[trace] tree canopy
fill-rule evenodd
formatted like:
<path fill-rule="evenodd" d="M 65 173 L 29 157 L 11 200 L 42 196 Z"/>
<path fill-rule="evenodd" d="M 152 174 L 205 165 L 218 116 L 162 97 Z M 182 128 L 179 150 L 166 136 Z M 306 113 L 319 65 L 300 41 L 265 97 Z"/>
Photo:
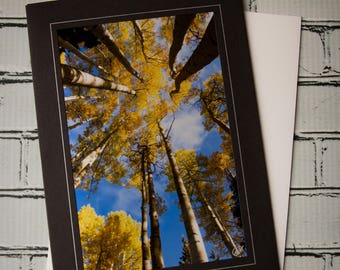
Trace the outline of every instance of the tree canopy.
<path fill-rule="evenodd" d="M 78 215 L 80 227 L 80 233 L 83 252 L 84 264 L 85 269 L 105 270 L 110 269 L 135 270 L 141 269 L 141 258 L 142 254 L 140 242 L 140 224 L 134 220 L 123 211 L 113 212 L 110 213 L 105 217 L 98 216 L 90 204 L 81 208 Z"/>

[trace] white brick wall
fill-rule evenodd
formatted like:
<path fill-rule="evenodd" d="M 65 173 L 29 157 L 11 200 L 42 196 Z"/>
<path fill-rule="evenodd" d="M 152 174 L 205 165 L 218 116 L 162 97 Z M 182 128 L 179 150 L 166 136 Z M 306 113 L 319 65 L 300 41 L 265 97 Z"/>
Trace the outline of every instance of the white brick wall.
<path fill-rule="evenodd" d="M 296 125 L 295 129 L 296 133 L 316 133 L 323 132 L 332 133 L 340 130 L 340 108 L 339 104 L 340 100 L 340 88 L 332 85 L 318 86 L 313 85 L 307 86 L 302 85 L 298 89 L 297 114 L 296 121 Z M 337 75 L 340 84 L 340 74 Z"/>
<path fill-rule="evenodd" d="M 0 109 L 0 130 L 17 132 L 24 131 L 32 131 L 36 132 L 37 127 L 35 111 L 33 91 L 33 87 L 32 83 L 26 83 L 21 81 L 22 79 L 21 74 L 13 74 L 13 76 L 8 76 L 8 72 L 4 76 L 0 77 L 0 98 L 1 102 Z M 18 132 L 14 135 L 13 133 L 12 137 L 18 137 Z M 10 137 L 11 132 L 7 135 Z M 29 80 L 32 80 L 31 75 Z"/>
<path fill-rule="evenodd" d="M 278 14 L 301 16 L 306 19 L 308 18 L 321 19 L 339 19 L 339 4 L 340 4 L 338 0 L 253 0 L 257 5 L 257 11 L 260 12 Z M 247 2 L 252 0 L 246 0 Z"/>
<path fill-rule="evenodd" d="M 35 1 L 4 0 L 0 2 L 0 139 L 0 211 L 1 215 L 0 224 L 0 270 L 45 270 L 48 250 L 48 236 L 46 215 L 37 129 L 31 72 L 25 12 L 25 3 Z"/>
<path fill-rule="evenodd" d="M 340 0 L 246 0 L 247 7 L 254 11 L 278 14 L 303 16 L 302 29 L 297 109 L 292 176 L 285 264 L 285 270 L 331 270 L 340 269 L 340 127 L 340 8 Z"/>
<path fill-rule="evenodd" d="M 11 23 L 20 25 L 21 26 L 6 27 L 0 28 L 0 34 L 2 41 L 0 44 L 0 49 L 2 57 L 1 60 L 1 66 L 2 71 L 30 71 L 30 60 L 29 53 L 28 38 L 27 29 L 25 25 L 25 21 L 21 20 L 11 21 Z M 1 21 L 4 23 L 7 21 L 3 20 Z"/>
<path fill-rule="evenodd" d="M 340 269 L 340 97 L 340 12 L 340 0 L 244 0 L 246 9 L 261 12 L 303 16 L 299 82 L 293 168 L 285 268 L 287 270 L 331 270 Z M 30 70 L 25 13 L 25 3 L 39 2 L 39 0 L 1 0 L 0 5 L 0 161 L 0 212 L 2 216 L 0 220 L 0 269 L 9 270 L 45 270 L 48 240 L 40 160 L 31 75 Z"/>

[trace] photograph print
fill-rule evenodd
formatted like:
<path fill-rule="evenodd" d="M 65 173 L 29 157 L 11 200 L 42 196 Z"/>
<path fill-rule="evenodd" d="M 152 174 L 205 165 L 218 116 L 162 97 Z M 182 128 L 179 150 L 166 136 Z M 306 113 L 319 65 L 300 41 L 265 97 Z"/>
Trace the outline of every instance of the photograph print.
<path fill-rule="evenodd" d="M 108 21 L 77 25 L 57 30 L 59 70 L 62 82 L 68 138 L 79 229 L 83 266 L 84 270 L 148 270 L 207 263 L 208 270 L 211 262 L 228 261 L 233 262 L 248 256 L 247 244 L 241 212 L 238 184 L 238 171 L 236 167 L 226 92 L 226 85 L 219 55 L 214 12 L 187 12 L 152 18 Z"/>

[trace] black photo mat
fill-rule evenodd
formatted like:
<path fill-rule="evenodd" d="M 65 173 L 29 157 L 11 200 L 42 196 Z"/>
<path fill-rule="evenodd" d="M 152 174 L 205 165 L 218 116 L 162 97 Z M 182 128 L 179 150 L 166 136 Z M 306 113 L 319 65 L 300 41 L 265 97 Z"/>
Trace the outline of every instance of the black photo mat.
<path fill-rule="evenodd" d="M 81 211 L 80 200 L 86 201 L 83 197 L 83 190 L 98 189 L 91 192 L 95 193 L 100 191 L 103 172 L 98 173 L 95 186 L 86 178 L 76 162 L 77 147 L 92 135 L 84 135 L 79 127 L 71 130 L 70 126 L 76 124 L 69 101 L 78 90 L 78 97 L 84 98 L 83 83 L 75 80 L 92 73 L 95 77 L 104 78 L 101 66 L 93 68 L 91 62 L 86 64 L 86 73 L 81 73 L 79 56 L 62 61 L 61 55 L 67 57 L 74 55 L 73 48 L 86 55 L 89 50 L 98 48 L 96 55 L 102 54 L 108 56 L 101 45 L 81 43 L 78 48 L 75 41 L 72 48 L 66 48 L 61 43 L 65 42 L 72 47 L 72 39 L 65 34 L 69 30 L 91 32 L 108 30 L 115 31 L 120 35 L 121 27 L 128 23 L 136 23 L 134 30 L 150 22 L 155 24 L 154 29 L 163 27 L 161 18 L 170 18 L 174 22 L 176 17 L 185 17 L 189 14 L 211 14 L 201 16 L 206 23 L 202 32 L 209 30 L 209 19 L 214 22 L 215 39 L 217 43 L 219 67 L 215 68 L 224 87 L 229 128 L 233 154 L 231 158 L 235 164 L 229 176 L 236 179 L 238 208 L 241 222 L 240 229 L 243 239 L 242 246 L 238 245 L 245 252 L 240 256 L 227 255 L 221 259 L 211 259 L 211 254 L 206 255 L 210 258 L 204 262 L 198 262 L 193 257 L 194 251 L 190 256 L 191 264 L 163 265 L 165 269 L 279 269 L 274 227 L 260 127 L 242 7 L 241 1 L 193 0 L 164 2 L 152 0 L 136 1 L 132 0 L 122 1 L 84 1 L 58 1 L 27 5 L 28 25 L 34 86 L 46 201 L 53 265 L 54 269 L 82 269 L 91 259 L 83 258 L 84 248 L 81 243 L 80 217 L 77 212 Z M 110 77 L 110 82 L 121 77 L 132 85 L 145 85 L 148 77 L 135 73 L 133 56 L 129 55 L 125 58 L 133 64 L 120 62 L 119 70 Z M 177 105 L 178 95 L 183 93 L 188 76 L 175 86 L 175 80 L 170 81 L 171 76 L 166 74 L 171 94 L 164 96 L 165 102 Z M 168 136 L 176 137 L 170 130 L 181 130 L 176 124 L 182 113 L 177 111 L 158 120 L 158 126 L 163 126 Z M 125 102 L 138 102 L 138 88 L 134 94 L 137 98 L 125 98 L 126 90 L 119 85 L 114 85 L 120 92 L 117 96 L 117 104 L 113 111 L 123 110 Z M 122 127 L 128 122 L 126 139 L 134 148 L 133 158 L 128 161 L 122 161 L 123 165 L 132 164 L 142 148 L 137 147 L 131 141 L 130 118 L 116 122 Z M 93 100 L 107 98 L 108 94 L 99 89 L 91 91 L 89 105 L 91 110 L 102 108 Z M 95 129 L 105 135 L 115 120 L 111 119 L 104 123 L 96 121 L 91 130 Z M 155 146 L 155 156 L 160 154 L 156 151 L 163 151 L 163 171 L 169 167 L 163 140 L 162 146 Z M 195 72 L 197 84 L 209 85 L 209 78 L 202 75 L 204 82 L 200 80 L 199 72 Z M 75 189 L 76 172 L 86 180 L 80 179 L 80 192 Z M 127 185 L 132 173 L 125 177 L 121 186 Z M 190 89 L 194 102 L 200 94 Z M 183 63 L 188 60 L 193 50 L 183 57 Z M 98 164 L 105 166 L 105 161 L 96 159 Z M 203 237 L 207 235 L 206 229 L 201 229 Z M 148 58 L 148 51 L 143 51 L 144 58 Z M 157 138 L 159 145 L 162 137 L 158 134 Z M 155 172 L 154 181 L 164 181 L 158 179 Z M 160 229 L 168 227 L 161 222 Z M 114 148 L 114 140 L 112 145 L 102 147 Z M 189 109 L 180 107 L 187 114 Z M 156 165 L 152 165 L 153 171 L 157 170 Z M 205 36 L 200 36 L 197 40 L 203 40 Z M 212 251 L 214 247 L 208 247 L 207 251 Z M 197 87 L 194 81 L 190 87 Z M 89 190 L 89 197 L 95 198 Z M 112 262 L 112 269 L 118 269 Z M 181 209 L 176 202 L 173 206 Z M 176 147 L 176 143 L 172 140 L 172 146 Z M 105 214 L 97 213 L 100 218 Z M 202 202 L 196 204 L 201 208 Z M 166 198 L 173 199 L 164 193 Z M 80 130 L 78 135 L 74 130 Z M 117 186 L 116 180 L 111 180 Z M 184 234 L 186 239 L 191 237 Z M 228 186 L 227 191 L 232 193 Z"/>

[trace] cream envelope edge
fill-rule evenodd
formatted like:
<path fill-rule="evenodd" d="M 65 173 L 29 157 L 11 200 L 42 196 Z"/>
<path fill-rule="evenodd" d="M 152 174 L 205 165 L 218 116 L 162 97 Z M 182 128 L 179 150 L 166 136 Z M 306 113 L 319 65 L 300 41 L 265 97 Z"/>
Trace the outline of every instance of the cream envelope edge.
<path fill-rule="evenodd" d="M 291 174 L 292 157 L 295 117 L 300 40 L 301 18 L 299 17 L 264 14 L 246 12 L 245 17 L 254 77 L 257 99 L 259 110 L 262 134 L 264 143 L 264 150 L 267 167 L 276 235 L 281 270 L 283 269 L 288 215 L 289 194 Z"/>

